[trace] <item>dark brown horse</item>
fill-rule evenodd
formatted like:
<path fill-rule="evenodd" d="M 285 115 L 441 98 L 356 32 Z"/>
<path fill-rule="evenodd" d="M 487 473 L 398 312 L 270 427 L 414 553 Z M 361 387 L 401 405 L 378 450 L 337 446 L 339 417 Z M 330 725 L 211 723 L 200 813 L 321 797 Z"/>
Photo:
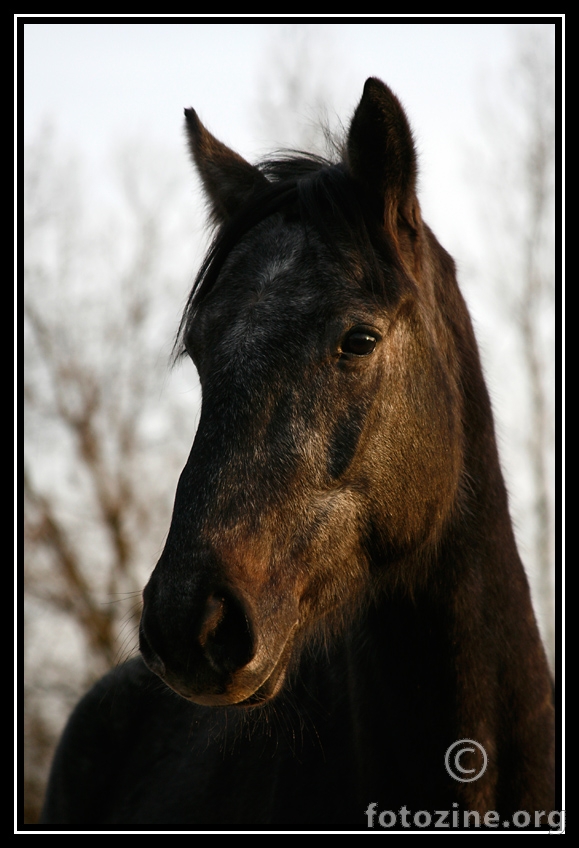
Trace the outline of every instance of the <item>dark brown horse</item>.
<path fill-rule="evenodd" d="M 545 824 L 554 801 L 554 732 L 552 684 L 530 601 L 527 580 L 516 549 L 496 447 L 491 409 L 471 323 L 457 284 L 454 263 L 422 220 L 416 193 L 416 155 L 407 119 L 396 97 L 377 79 L 369 79 L 350 126 L 340 162 L 332 163 L 311 156 L 287 156 L 253 167 L 209 134 L 193 110 L 185 111 L 189 144 L 219 230 L 191 294 L 178 340 L 198 369 L 203 395 L 201 418 L 191 453 L 178 485 L 173 517 L 165 548 L 145 590 L 140 635 L 141 657 L 114 671 L 86 696 L 69 723 L 56 757 L 43 822 L 108 827 L 118 824 L 181 825 L 193 828 L 262 825 L 341 828 L 446 827 L 465 824 L 495 827 L 516 814 L 515 826 Z"/>

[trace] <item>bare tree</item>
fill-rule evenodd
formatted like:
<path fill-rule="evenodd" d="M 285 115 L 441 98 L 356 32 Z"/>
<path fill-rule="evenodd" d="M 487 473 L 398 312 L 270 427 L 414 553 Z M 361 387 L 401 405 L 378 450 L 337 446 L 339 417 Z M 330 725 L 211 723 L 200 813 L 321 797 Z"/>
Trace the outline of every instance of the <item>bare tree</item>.
<path fill-rule="evenodd" d="M 196 391 L 191 371 L 188 377 L 189 425 L 183 426 L 185 413 L 179 394 L 167 391 L 170 343 L 186 281 L 181 280 L 179 297 L 172 276 L 172 255 L 176 245 L 180 261 L 185 234 L 175 232 L 175 205 L 182 211 L 177 183 L 151 174 L 151 157 L 138 148 L 126 150 L 119 167 L 120 196 L 97 214 L 84 199 L 81 170 L 72 157 L 60 158 L 47 130 L 26 153 L 25 198 L 25 390 L 25 648 L 26 814 L 28 822 L 36 821 L 54 745 L 72 705 L 95 679 L 135 649 L 141 590 L 153 565 L 170 519 L 172 492 L 194 428 Z M 163 392 L 163 417 L 157 412 Z"/>
<path fill-rule="evenodd" d="M 555 209 L 555 64 L 553 27 L 532 25 L 516 30 L 512 61 L 504 78 L 496 86 L 482 112 L 486 143 L 471 157 L 471 170 L 482 178 L 479 188 L 486 236 L 484 263 L 485 275 L 493 268 L 497 317 L 502 313 L 516 332 L 514 349 L 510 354 L 523 374 L 524 384 L 512 394 L 511 403 L 515 408 L 520 450 L 516 460 L 521 487 L 528 491 L 528 503 L 518 522 L 530 542 L 522 554 L 529 565 L 542 630 L 551 662 L 554 654 L 554 395 Z M 498 366 L 503 371 L 510 366 L 505 359 Z M 485 284 L 481 278 L 479 288 Z"/>

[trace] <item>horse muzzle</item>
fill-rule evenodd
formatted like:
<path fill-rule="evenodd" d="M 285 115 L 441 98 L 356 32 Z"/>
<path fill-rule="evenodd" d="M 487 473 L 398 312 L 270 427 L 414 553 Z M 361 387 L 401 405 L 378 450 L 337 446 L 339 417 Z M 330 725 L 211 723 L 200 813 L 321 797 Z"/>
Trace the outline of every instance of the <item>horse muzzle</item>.
<path fill-rule="evenodd" d="M 178 602 L 167 601 L 167 592 L 153 575 L 144 592 L 144 607 L 139 630 L 140 650 L 146 665 L 171 688 L 184 698 L 205 706 L 220 706 L 231 705 L 256 706 L 274 697 L 283 686 L 298 626 L 297 615 L 282 616 L 286 623 L 281 624 L 278 616 L 273 634 L 267 620 L 263 620 L 250 609 L 250 604 L 228 588 L 221 587 L 195 595 L 194 602 L 184 603 L 188 592 L 178 592 Z"/>

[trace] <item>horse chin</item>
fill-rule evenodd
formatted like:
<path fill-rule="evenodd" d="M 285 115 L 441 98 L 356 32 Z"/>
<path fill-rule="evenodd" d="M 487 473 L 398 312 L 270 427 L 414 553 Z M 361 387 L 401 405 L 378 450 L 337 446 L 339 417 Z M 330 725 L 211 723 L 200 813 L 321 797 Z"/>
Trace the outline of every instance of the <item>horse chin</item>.
<path fill-rule="evenodd" d="M 193 691 L 171 681 L 170 675 L 164 674 L 160 675 L 166 684 L 178 694 L 195 704 L 208 707 L 227 706 L 245 708 L 253 708 L 261 706 L 274 698 L 281 690 L 285 681 L 298 627 L 297 621 L 292 628 L 273 666 L 269 663 L 265 664 L 259 654 L 245 667 L 237 672 L 221 692 L 210 691 L 200 692 Z"/>
<path fill-rule="evenodd" d="M 212 707 L 226 706 L 230 707 L 249 708 L 259 707 L 273 698 L 282 688 L 285 678 L 285 668 L 277 672 L 277 666 L 270 676 L 264 681 L 249 695 L 247 686 L 236 686 L 235 682 L 222 693 L 199 693 L 187 694 L 175 687 L 171 687 L 180 695 L 193 703 L 203 706 Z"/>
<path fill-rule="evenodd" d="M 278 660 L 270 674 L 256 690 L 248 697 L 236 702 L 235 705 L 240 707 L 247 708 L 257 707 L 262 705 L 274 698 L 281 690 L 286 679 L 291 652 L 294 640 L 292 636 L 288 641 Z"/>
<path fill-rule="evenodd" d="M 283 686 L 286 676 L 286 667 L 278 669 L 277 665 L 272 673 L 249 697 L 245 697 L 241 700 L 228 701 L 228 705 L 242 708 L 255 708 L 263 705 L 274 698 L 279 692 Z"/>

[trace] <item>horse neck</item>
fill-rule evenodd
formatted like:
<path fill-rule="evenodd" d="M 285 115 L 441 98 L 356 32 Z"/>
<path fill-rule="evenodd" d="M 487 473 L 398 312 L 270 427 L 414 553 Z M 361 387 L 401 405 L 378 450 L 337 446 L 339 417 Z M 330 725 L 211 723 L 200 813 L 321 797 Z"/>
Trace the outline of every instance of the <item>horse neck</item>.
<path fill-rule="evenodd" d="M 513 763 L 511 770 L 534 769 L 544 786 L 536 797 L 530 779 L 519 777 L 520 795 L 509 799 L 500 786 L 500 774 L 490 772 L 486 786 L 465 784 L 461 790 L 472 809 L 491 807 L 501 793 L 503 805 L 540 803 L 548 795 L 549 767 L 553 741 L 552 682 L 532 608 L 528 583 L 516 547 L 496 445 L 491 408 L 466 307 L 455 329 L 463 355 L 461 381 L 465 402 L 463 416 L 463 471 L 455 508 L 431 551 L 410 555 L 398 573 L 418 576 L 413 584 L 398 577 L 394 584 L 386 586 L 349 644 L 348 668 L 356 705 L 359 745 L 369 751 L 376 747 L 383 721 L 393 721 L 401 738 L 415 751 L 465 738 L 478 740 L 491 754 Z M 388 552 L 383 551 L 383 561 L 374 563 L 375 570 L 389 571 Z M 486 802 L 479 794 L 486 791 Z"/>
<path fill-rule="evenodd" d="M 502 533 L 483 527 L 472 530 L 473 544 L 444 539 L 430 565 L 428 580 L 412 594 L 401 587 L 385 594 L 370 611 L 348 644 L 346 661 L 354 740 L 362 795 L 380 775 L 386 762 L 395 772 L 419 761 L 436 776 L 433 786 L 444 784 L 443 757 L 450 745 L 464 738 L 478 741 L 492 759 L 486 781 L 458 786 L 456 798 L 469 810 L 545 809 L 552 792 L 553 722 L 552 681 L 532 610 L 526 578 L 515 548 Z M 408 775 L 396 785 L 411 787 L 413 778 Z M 450 803 L 440 796 L 439 804 Z"/>

